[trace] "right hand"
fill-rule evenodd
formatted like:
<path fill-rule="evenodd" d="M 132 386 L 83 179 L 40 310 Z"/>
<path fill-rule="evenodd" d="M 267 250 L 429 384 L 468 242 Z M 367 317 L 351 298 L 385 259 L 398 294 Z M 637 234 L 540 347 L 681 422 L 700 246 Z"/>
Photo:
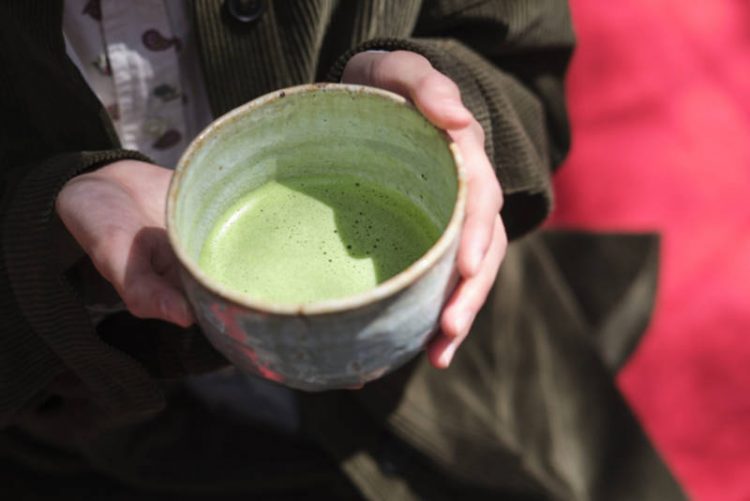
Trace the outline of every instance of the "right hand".
<path fill-rule="evenodd" d="M 68 230 L 90 258 L 101 275 L 112 284 L 130 312 L 137 317 L 160 319 L 188 328 L 194 319 L 185 296 L 181 289 L 178 276 L 178 263 L 169 243 L 165 227 L 165 210 L 167 191 L 172 174 L 171 170 L 151 164 L 133 160 L 122 160 L 73 178 L 63 188 L 56 199 L 56 211 Z"/>

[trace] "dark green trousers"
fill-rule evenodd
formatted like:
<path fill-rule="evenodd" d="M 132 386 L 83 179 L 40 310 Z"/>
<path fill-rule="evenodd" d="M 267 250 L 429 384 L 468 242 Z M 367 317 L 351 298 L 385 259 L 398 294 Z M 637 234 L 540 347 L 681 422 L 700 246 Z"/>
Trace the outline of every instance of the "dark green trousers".
<path fill-rule="evenodd" d="M 614 386 L 613 375 L 636 344 L 647 323 L 655 291 L 657 243 L 653 237 L 579 234 L 546 232 L 512 244 L 498 280 L 471 333 L 447 371 L 434 370 L 424 358 L 354 394 L 308 395 L 311 428 L 322 445 L 334 453 L 352 479 L 370 497 L 380 499 L 457 499 L 462 496 L 445 487 L 445 479 L 454 479 L 505 495 L 510 499 L 541 498 L 589 500 L 671 500 L 685 497 Z"/>
<path fill-rule="evenodd" d="M 75 470 L 76 477 L 51 477 L 22 468 L 13 477 L 16 491 L 60 484 L 69 489 L 109 489 L 113 492 L 195 496 L 187 499 L 231 499 L 242 494 L 264 499 L 325 496 L 330 499 L 366 498 L 388 500 L 429 499 L 472 499 L 673 500 L 685 498 L 613 384 L 613 375 L 634 347 L 647 323 L 655 288 L 657 247 L 654 238 L 545 232 L 511 244 L 498 281 L 450 369 L 441 372 L 431 367 L 424 356 L 359 391 L 340 391 L 317 394 L 298 393 L 303 425 L 302 433 L 292 436 L 222 415 L 221 409 L 208 409 L 177 385 L 170 395 L 171 405 L 153 420 L 105 433 L 80 448 L 80 459 L 92 468 Z M 23 485 L 23 472 L 46 482 Z"/>

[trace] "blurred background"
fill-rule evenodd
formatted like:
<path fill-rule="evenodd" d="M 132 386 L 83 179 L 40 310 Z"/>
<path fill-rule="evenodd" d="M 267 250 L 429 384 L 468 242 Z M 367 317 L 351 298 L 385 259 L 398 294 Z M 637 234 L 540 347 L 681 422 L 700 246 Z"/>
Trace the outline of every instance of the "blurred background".
<path fill-rule="evenodd" d="M 573 133 L 573 151 L 556 179 L 557 207 L 550 225 L 601 230 L 657 231 L 662 235 L 659 292 L 652 322 L 639 348 L 617 379 L 620 387 L 656 445 L 691 496 L 699 500 L 750 500 L 750 201 L 750 0 L 630 0 L 626 2 L 570 0 L 579 43 L 568 79 L 568 94 Z"/>

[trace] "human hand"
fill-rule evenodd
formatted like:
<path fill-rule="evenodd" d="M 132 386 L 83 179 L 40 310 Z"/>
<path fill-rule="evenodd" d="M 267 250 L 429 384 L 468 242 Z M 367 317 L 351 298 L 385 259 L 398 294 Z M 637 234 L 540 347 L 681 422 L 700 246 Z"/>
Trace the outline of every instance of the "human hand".
<path fill-rule="evenodd" d="M 56 211 L 65 226 L 89 257 L 100 274 L 112 284 L 130 312 L 137 317 L 161 319 L 186 327 L 193 323 L 193 316 L 179 284 L 177 260 L 171 248 L 166 234 L 164 209 L 172 171 L 152 164 L 133 160 L 122 160 L 73 178 L 63 187 L 56 200 Z"/>
<path fill-rule="evenodd" d="M 426 58 L 413 52 L 396 51 L 392 52 L 362 52 L 351 58 L 345 67 L 342 78 L 343 82 L 383 88 L 409 98 L 422 113 L 436 126 L 446 131 L 459 148 L 466 169 L 468 194 L 465 218 L 457 260 L 461 280 L 442 312 L 439 332 L 426 347 L 430 361 L 436 368 L 447 368 L 458 347 L 468 334 L 475 317 L 493 285 L 507 246 L 505 229 L 499 214 L 502 204 L 502 192 L 491 164 L 484 151 L 484 130 L 462 103 L 457 85 L 446 76 L 434 69 Z"/>

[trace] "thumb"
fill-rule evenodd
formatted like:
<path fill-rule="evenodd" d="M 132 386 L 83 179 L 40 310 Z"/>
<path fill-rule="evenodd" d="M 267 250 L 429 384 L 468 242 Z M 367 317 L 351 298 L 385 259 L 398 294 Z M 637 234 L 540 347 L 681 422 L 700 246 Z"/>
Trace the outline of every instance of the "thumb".
<path fill-rule="evenodd" d="M 400 94 L 412 100 L 416 106 L 434 125 L 447 130 L 463 128 L 471 124 L 473 118 L 462 102 L 458 86 L 449 78 L 435 69 L 426 58 L 418 54 L 406 51 L 395 51 L 390 53 L 372 52 L 365 52 L 357 54 L 348 62 L 341 81 L 378 87 Z"/>
<path fill-rule="evenodd" d="M 159 319 L 174 323 L 183 327 L 188 327 L 195 321 L 185 296 L 165 278 L 152 272 L 141 274 L 128 280 L 129 284 L 126 288 L 123 299 L 129 311 L 134 315 L 140 318 L 148 318 Z"/>
<path fill-rule="evenodd" d="M 138 318 L 153 318 L 168 321 L 184 327 L 189 326 L 195 321 L 186 299 L 179 286 L 179 282 L 169 273 L 175 266 L 168 266 L 164 258 L 165 234 L 162 228 L 143 228 L 138 232 L 131 245 L 124 258 L 124 263 L 116 267 L 120 272 L 120 279 L 114 281 L 121 284 L 119 292 L 129 311 Z"/>

